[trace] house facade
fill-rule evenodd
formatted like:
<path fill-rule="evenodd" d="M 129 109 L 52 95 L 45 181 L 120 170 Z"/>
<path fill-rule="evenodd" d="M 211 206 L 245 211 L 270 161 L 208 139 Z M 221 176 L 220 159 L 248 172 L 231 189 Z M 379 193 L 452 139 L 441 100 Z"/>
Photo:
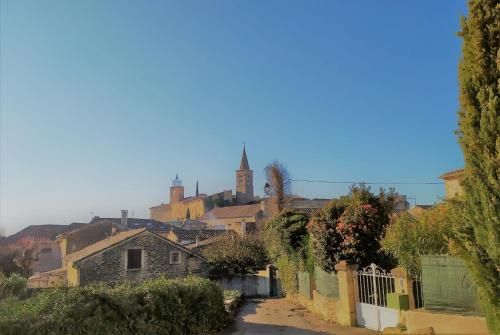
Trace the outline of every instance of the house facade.
<path fill-rule="evenodd" d="M 463 169 L 456 170 L 445 173 L 438 178 L 444 180 L 445 188 L 445 197 L 448 199 L 458 196 L 462 195 L 463 191 L 462 187 L 460 184 L 461 179 L 463 175 Z"/>
<path fill-rule="evenodd" d="M 232 230 L 242 235 L 255 231 L 260 223 L 262 223 L 264 219 L 264 215 L 263 206 L 260 204 L 253 204 L 251 205 L 247 205 L 223 207 L 217 207 L 208 212 L 202 217 L 199 220 L 206 223 L 209 229 L 219 229 Z"/>
<path fill-rule="evenodd" d="M 203 276 L 207 273 L 206 261 L 203 257 L 161 236 L 142 228 L 124 231 L 86 247 L 74 253 L 67 255 L 63 267 L 49 272 L 30 277 L 28 287 L 75 286 L 82 286 L 97 282 L 112 284 L 128 281 L 136 282 L 161 276 L 172 277 L 183 277 L 190 274 Z"/>

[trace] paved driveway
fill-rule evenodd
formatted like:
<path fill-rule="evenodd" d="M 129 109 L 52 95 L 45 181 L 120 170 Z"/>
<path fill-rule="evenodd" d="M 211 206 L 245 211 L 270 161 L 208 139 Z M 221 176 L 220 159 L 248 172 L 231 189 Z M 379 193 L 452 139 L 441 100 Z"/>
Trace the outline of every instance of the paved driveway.
<path fill-rule="evenodd" d="M 317 334 L 352 335 L 373 335 L 378 333 L 376 332 L 362 328 L 343 327 L 335 324 L 324 321 L 310 314 L 306 310 L 292 304 L 287 299 L 257 299 L 248 301 L 240 309 L 235 321 L 234 325 L 222 332 L 220 335 L 232 335 L 279 334 L 310 335 Z"/>

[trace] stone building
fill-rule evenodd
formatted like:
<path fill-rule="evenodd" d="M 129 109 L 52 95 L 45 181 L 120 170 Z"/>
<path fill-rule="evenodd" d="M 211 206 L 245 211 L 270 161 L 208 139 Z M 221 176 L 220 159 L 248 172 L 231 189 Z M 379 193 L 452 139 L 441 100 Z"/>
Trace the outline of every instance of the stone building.
<path fill-rule="evenodd" d="M 253 184 L 253 171 L 250 169 L 246 153 L 246 149 L 244 145 L 241 161 L 240 164 L 240 168 L 236 172 L 236 204 L 241 205 L 246 204 L 254 200 Z"/>
<path fill-rule="evenodd" d="M 256 231 L 261 223 L 263 222 L 264 218 L 263 206 L 260 204 L 250 204 L 252 205 L 247 205 L 223 207 L 217 207 L 208 212 L 202 217 L 199 220 L 206 223 L 209 229 L 220 229 L 233 230 L 241 235 Z"/>
<path fill-rule="evenodd" d="M 241 205 L 250 203 L 255 200 L 253 189 L 253 172 L 249 166 L 245 147 L 244 146 L 239 169 L 235 171 L 236 178 L 236 193 L 234 196 L 231 190 L 226 190 L 210 195 L 199 193 L 198 182 L 196 184 L 196 191 L 194 196 L 186 197 L 184 187 L 177 174 L 170 188 L 170 202 L 161 204 L 150 208 L 150 217 L 155 220 L 165 222 L 175 220 L 198 219 L 216 206 L 221 207 L 237 204 Z"/>
<path fill-rule="evenodd" d="M 445 173 L 438 178 L 444 180 L 445 188 L 445 197 L 449 199 L 462 194 L 463 192 L 462 186 L 460 184 L 461 179 L 463 175 L 463 169 L 459 169 Z"/>
<path fill-rule="evenodd" d="M 173 228 L 169 233 L 167 238 L 181 245 L 186 245 L 195 243 L 203 241 L 208 239 L 212 239 L 230 233 L 235 233 L 231 230 L 219 229 L 204 229 L 194 230 L 196 229 L 187 230 L 179 228 Z"/>
<path fill-rule="evenodd" d="M 113 284 L 128 281 L 140 281 L 161 276 L 174 277 L 183 277 L 189 274 L 198 275 L 206 275 L 206 260 L 201 256 L 168 239 L 142 228 L 123 231 L 66 256 L 65 261 L 62 268 L 30 277 L 27 285 L 32 288 L 58 286 L 81 286 L 96 282 L 102 282 Z"/>

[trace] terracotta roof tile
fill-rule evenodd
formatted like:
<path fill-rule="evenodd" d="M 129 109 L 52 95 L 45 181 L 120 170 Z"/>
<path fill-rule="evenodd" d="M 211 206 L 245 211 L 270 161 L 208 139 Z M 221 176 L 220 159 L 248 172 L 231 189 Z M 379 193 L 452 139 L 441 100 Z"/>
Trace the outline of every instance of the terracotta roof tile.
<path fill-rule="evenodd" d="M 464 170 L 462 169 L 459 169 L 455 170 L 445 173 L 438 177 L 441 179 L 445 179 L 444 180 L 461 176 L 462 175 Z"/>
<path fill-rule="evenodd" d="M 261 210 L 260 204 L 253 204 L 251 205 L 232 206 L 226 207 L 217 207 L 206 213 L 199 220 L 221 219 L 226 218 L 253 217 Z"/>

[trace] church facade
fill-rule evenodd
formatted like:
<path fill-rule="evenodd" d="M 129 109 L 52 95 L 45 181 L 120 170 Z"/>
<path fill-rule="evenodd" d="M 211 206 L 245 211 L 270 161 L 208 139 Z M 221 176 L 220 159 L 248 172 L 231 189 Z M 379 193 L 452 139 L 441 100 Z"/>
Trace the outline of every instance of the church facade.
<path fill-rule="evenodd" d="M 194 196 L 185 197 L 184 187 L 178 176 L 173 180 L 170 189 L 170 203 L 157 205 L 150 208 L 150 218 L 158 221 L 165 222 L 177 220 L 193 219 L 197 219 L 202 217 L 216 206 L 221 207 L 235 205 L 242 205 L 250 203 L 255 200 L 253 189 L 253 171 L 250 169 L 246 152 L 246 148 L 244 146 L 239 168 L 236 172 L 236 193 L 234 196 L 231 190 L 225 190 L 221 192 L 210 195 L 199 193 L 197 182 L 196 191 Z"/>

